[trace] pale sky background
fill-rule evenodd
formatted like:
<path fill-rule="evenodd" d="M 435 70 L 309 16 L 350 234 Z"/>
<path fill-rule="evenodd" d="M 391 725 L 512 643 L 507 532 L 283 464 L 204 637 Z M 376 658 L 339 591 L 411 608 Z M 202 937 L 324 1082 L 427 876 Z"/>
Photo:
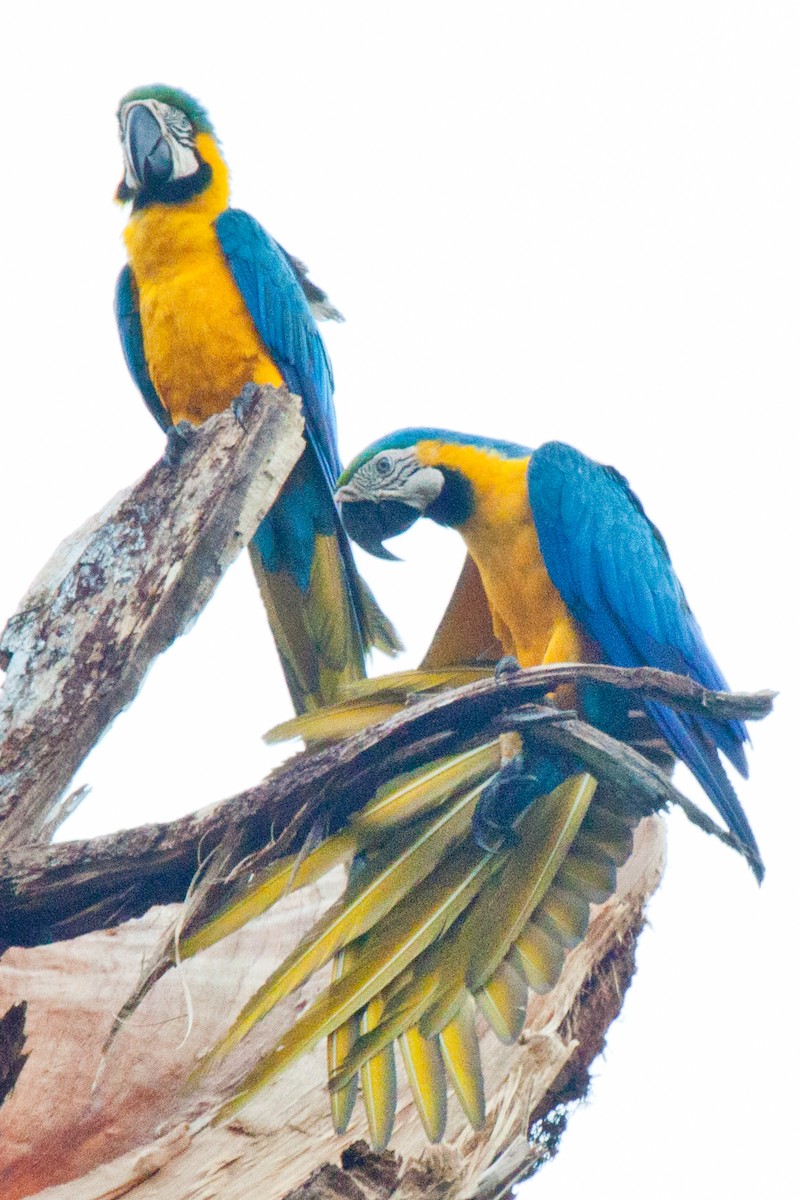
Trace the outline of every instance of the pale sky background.
<path fill-rule="evenodd" d="M 796 4 L 718 2 L 374 3 L 87 4 L 8 5 L 3 18 L 0 81 L 4 144 L 2 316 L 5 400 L 0 431 L 0 620 L 5 620 L 56 543 L 153 462 L 164 442 L 125 371 L 111 310 L 125 215 L 111 201 L 122 170 L 114 114 L 119 97 L 132 86 L 159 80 L 183 87 L 206 103 L 232 170 L 234 199 L 302 259 L 348 319 L 324 332 L 334 362 L 343 459 L 393 427 L 431 423 L 537 444 L 555 436 L 624 471 L 665 535 L 692 605 L 732 687 L 781 689 L 776 714 L 753 731 L 752 779 L 739 790 L 761 844 L 768 875 L 760 891 L 742 862 L 673 815 L 670 819 L 669 868 L 638 951 L 639 970 L 586 1105 L 573 1117 L 560 1154 L 530 1189 L 536 1200 L 577 1196 L 770 1198 L 800 1196 L 797 1161 L 796 915 L 797 783 L 791 748 L 797 739 L 796 411 L 798 392 L 800 13 Z M 155 665 L 140 696 L 79 773 L 94 791 L 66 831 L 75 837 L 177 815 L 249 786 L 276 760 L 259 736 L 290 708 L 245 559 L 233 567 L 195 627 Z M 360 560 L 417 660 L 442 610 L 462 555 L 457 536 L 423 522 L 396 547 L 403 565 Z"/>

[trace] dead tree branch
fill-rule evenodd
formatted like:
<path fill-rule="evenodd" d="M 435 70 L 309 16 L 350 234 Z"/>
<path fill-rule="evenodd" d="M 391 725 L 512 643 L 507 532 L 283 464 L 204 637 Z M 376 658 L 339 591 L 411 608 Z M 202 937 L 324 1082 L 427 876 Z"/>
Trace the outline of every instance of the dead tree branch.
<path fill-rule="evenodd" d="M 0 941 L 8 945 L 31 946 L 108 927 L 144 913 L 151 905 L 182 901 L 201 861 L 226 838 L 233 867 L 213 896 L 219 903 L 221 890 L 234 893 L 241 873 L 263 868 L 276 854 L 297 852 L 320 812 L 335 826 L 372 796 L 380 783 L 414 759 L 433 753 L 445 754 L 464 741 L 464 728 L 483 738 L 494 724 L 519 728 L 541 709 L 524 708 L 561 683 L 592 678 L 689 711 L 727 719 L 753 720 L 765 716 L 771 706 L 771 693 L 740 695 L 709 692 L 688 679 L 649 669 L 633 670 L 592 665 L 562 665 L 521 670 L 422 698 L 387 720 L 333 746 L 296 756 L 258 785 L 214 807 L 167 824 L 148 826 L 83 842 L 13 848 L 0 855 Z M 563 714 L 564 720 L 530 722 L 536 737 L 577 754 L 621 795 L 630 790 L 648 796 L 653 810 L 670 803 L 688 806 L 665 773 L 637 752 L 573 717 Z M 247 856 L 246 868 L 235 868 Z"/>

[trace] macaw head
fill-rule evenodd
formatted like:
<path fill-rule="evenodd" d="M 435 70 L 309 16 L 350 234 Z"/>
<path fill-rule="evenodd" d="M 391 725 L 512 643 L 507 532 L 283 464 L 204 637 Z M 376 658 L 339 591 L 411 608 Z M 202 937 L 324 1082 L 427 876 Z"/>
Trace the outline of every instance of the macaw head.
<path fill-rule="evenodd" d="M 409 429 L 399 431 L 372 444 L 347 467 L 341 476 L 335 498 L 340 508 L 344 528 L 355 543 L 376 556 L 392 560 L 397 559 L 383 544 L 384 540 L 404 532 L 421 516 L 426 516 L 443 525 L 458 526 L 468 519 L 473 507 L 473 491 L 468 472 L 452 465 L 452 455 L 446 452 L 454 446 L 472 446 L 483 444 L 481 439 L 437 429 Z"/>
<path fill-rule="evenodd" d="M 203 107 L 184 92 L 161 84 L 134 89 L 123 98 L 118 109 L 119 131 L 123 149 L 125 173 L 117 192 L 117 199 L 124 202 L 132 199 L 134 210 L 153 203 L 180 203 L 205 190 L 212 180 L 212 162 L 220 158 L 210 121 Z"/>

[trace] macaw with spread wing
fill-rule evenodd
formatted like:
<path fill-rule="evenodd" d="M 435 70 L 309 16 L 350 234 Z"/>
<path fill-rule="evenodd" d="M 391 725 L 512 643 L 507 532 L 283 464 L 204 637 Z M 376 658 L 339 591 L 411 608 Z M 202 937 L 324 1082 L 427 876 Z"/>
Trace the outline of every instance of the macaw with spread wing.
<path fill-rule="evenodd" d="M 371 445 L 343 472 L 337 493 L 345 527 L 355 542 L 375 555 L 393 557 L 382 544 L 424 515 L 461 533 L 474 568 L 462 579 L 461 588 L 471 587 L 471 599 L 457 594 L 458 615 L 446 616 L 428 659 L 441 660 L 443 647 L 458 635 L 460 662 L 486 655 L 487 615 L 495 642 L 523 666 L 560 662 L 603 662 L 622 667 L 650 666 L 688 676 L 711 690 L 729 690 L 686 600 L 663 539 L 624 478 L 617 470 L 598 464 L 572 447 L 552 441 L 534 451 L 516 444 L 431 428 L 402 430 Z M 746 777 L 745 730 L 739 721 L 726 723 L 680 714 L 649 701 L 645 709 L 676 756 L 688 765 L 733 833 L 748 850 L 760 871 L 761 859 L 750 825 L 720 760 L 718 750 Z M 609 690 L 595 687 L 581 697 L 595 724 L 615 732 L 620 716 Z M 485 643 L 468 645 L 474 630 Z"/>
<path fill-rule="evenodd" d="M 309 280 L 303 263 L 287 254 L 250 215 L 228 207 L 228 172 L 205 110 L 183 91 L 158 85 L 133 90 L 122 99 L 118 113 L 125 168 L 117 199 L 133 204 L 125 238 L 129 261 L 117 285 L 116 314 L 127 364 L 150 410 L 176 447 L 181 432 L 228 407 L 248 384 L 284 385 L 302 398 L 307 445 L 276 503 L 251 540 L 250 555 L 295 706 L 299 712 L 334 700 L 340 687 L 364 676 L 364 655 L 373 646 L 391 653 L 399 647 L 394 631 L 358 574 L 331 495 L 340 467 L 337 448 L 332 371 L 314 318 L 340 317 L 324 293 Z"/>
<path fill-rule="evenodd" d="M 616 870 L 630 856 L 636 824 L 654 810 L 652 800 L 523 735 L 473 728 L 468 721 L 449 730 L 456 743 L 388 780 L 317 846 L 273 862 L 208 919 L 178 936 L 182 960 L 212 944 L 293 889 L 314 881 L 337 863 L 351 864 L 346 891 L 259 988 L 200 1069 L 226 1057 L 250 1029 L 321 966 L 333 962 L 332 982 L 245 1075 L 220 1114 L 231 1114 L 323 1037 L 327 1039 L 333 1125 L 342 1133 L 349 1122 L 360 1083 L 373 1146 L 385 1147 L 391 1135 L 397 1100 L 396 1043 L 424 1129 L 433 1142 L 445 1134 L 449 1084 L 472 1125 L 483 1123 L 486 1107 L 474 1020 L 477 1007 L 501 1041 L 514 1042 L 524 1026 L 528 989 L 545 993 L 557 983 L 566 955 L 586 934 L 591 903 L 602 903 L 616 890 Z M 469 552 L 461 578 L 421 669 L 358 684 L 347 701 L 292 720 L 271 734 L 328 742 L 396 712 L 411 692 L 455 684 L 511 655 L 523 666 L 600 661 L 623 667 L 651 666 L 690 677 L 708 690 L 727 690 L 675 574 L 663 539 L 621 474 L 558 442 L 537 449 L 434 429 L 411 429 L 385 437 L 365 450 L 343 473 L 336 496 L 349 536 L 371 553 L 394 558 L 382 544 L 424 516 L 460 531 Z M 638 698 L 647 715 L 632 715 L 624 693 L 605 684 L 580 685 L 574 697 L 592 723 L 640 748 L 657 765 L 665 742 L 699 780 L 759 879 L 764 870 L 752 831 L 720 759 L 720 751 L 744 774 L 745 727 Z"/>

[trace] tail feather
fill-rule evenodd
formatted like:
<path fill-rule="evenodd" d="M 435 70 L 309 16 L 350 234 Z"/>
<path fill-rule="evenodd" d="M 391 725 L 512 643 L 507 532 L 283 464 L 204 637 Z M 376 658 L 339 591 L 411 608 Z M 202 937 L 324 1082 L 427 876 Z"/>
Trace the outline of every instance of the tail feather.
<path fill-rule="evenodd" d="M 764 869 L 755 836 L 742 806 L 719 758 L 716 748 L 709 737 L 704 736 L 700 727 L 691 730 L 680 716 L 662 705 L 648 702 L 646 708 L 669 744 L 693 773 L 730 829 L 749 851 L 749 860 L 759 882 L 763 879 Z M 739 745 L 739 755 L 732 754 L 729 746 L 726 752 L 729 758 L 742 770 L 743 754 Z"/>
<path fill-rule="evenodd" d="M 349 599 L 348 582 L 336 535 L 316 534 L 308 586 L 304 590 L 289 570 L 267 571 L 256 543 L 251 543 L 250 556 L 259 589 L 273 633 L 294 706 L 299 713 L 335 702 L 344 687 L 362 678 L 364 674 L 364 649 Z"/>

